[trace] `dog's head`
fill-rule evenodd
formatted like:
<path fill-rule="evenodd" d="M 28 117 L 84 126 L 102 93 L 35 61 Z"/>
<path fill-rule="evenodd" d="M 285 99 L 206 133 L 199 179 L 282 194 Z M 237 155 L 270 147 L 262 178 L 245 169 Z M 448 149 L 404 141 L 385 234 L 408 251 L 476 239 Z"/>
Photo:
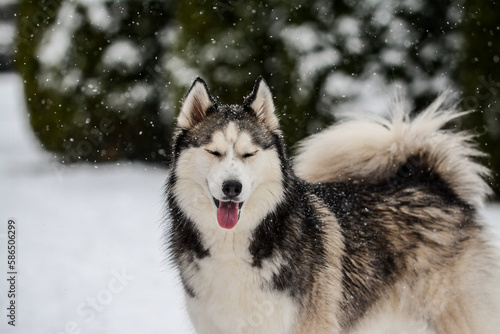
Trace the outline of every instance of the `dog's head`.
<path fill-rule="evenodd" d="M 218 105 L 210 94 L 206 84 L 202 79 L 197 78 L 185 98 L 178 119 L 176 134 L 174 140 L 174 173 L 176 184 L 173 193 L 185 214 L 197 224 L 219 226 L 226 229 L 233 229 L 240 221 L 244 228 L 252 228 L 256 224 L 279 203 L 283 194 L 281 165 L 284 160 L 281 135 L 270 90 L 262 78 L 258 79 L 251 94 L 245 99 L 242 105 Z"/>

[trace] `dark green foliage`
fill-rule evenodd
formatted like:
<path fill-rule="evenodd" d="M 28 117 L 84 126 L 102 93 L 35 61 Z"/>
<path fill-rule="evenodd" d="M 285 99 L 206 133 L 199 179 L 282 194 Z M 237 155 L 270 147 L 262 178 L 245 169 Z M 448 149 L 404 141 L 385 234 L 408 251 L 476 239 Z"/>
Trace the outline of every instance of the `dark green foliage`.
<path fill-rule="evenodd" d="M 469 110 L 475 110 L 475 112 L 468 115 L 464 123 L 466 127 L 480 133 L 478 140 L 484 150 L 491 155 L 487 161 L 488 165 L 493 171 L 494 182 L 493 186 L 497 196 L 500 196 L 500 100 L 500 8 L 500 4 L 487 0 L 467 0 L 465 6 L 466 15 L 463 33 L 466 38 L 464 57 L 461 66 L 461 83 L 463 87 L 463 108 Z"/>
<path fill-rule="evenodd" d="M 181 27 L 177 41 L 175 65 L 169 67 L 177 79 L 177 95 L 179 100 L 195 74 L 203 76 L 216 90 L 212 93 L 225 101 L 241 102 L 243 95 L 248 92 L 254 79 L 260 74 L 268 81 L 274 93 L 287 140 L 291 144 L 331 123 L 336 111 L 357 111 L 358 103 L 370 99 L 375 100 L 370 111 L 383 112 L 388 105 L 380 102 L 381 96 L 389 96 L 394 85 L 398 85 L 418 109 L 427 104 L 446 86 L 454 86 L 457 64 L 456 54 L 459 48 L 457 28 L 461 15 L 456 1 L 363 1 L 359 0 L 327 1 L 282 1 L 276 0 L 264 3 L 257 1 L 213 1 L 181 2 L 178 7 L 177 18 Z"/>
<path fill-rule="evenodd" d="M 208 83 L 212 94 L 223 103 L 241 103 L 258 76 L 263 76 L 271 87 L 288 145 L 332 123 L 336 113 L 356 111 L 385 112 L 394 90 L 399 88 L 417 110 L 423 108 L 444 89 L 461 92 L 465 108 L 480 110 L 467 118 L 462 127 L 485 133 L 479 140 L 491 157 L 491 165 L 497 177 L 500 170 L 500 135 L 498 93 L 500 89 L 498 28 L 499 6 L 487 0 L 404 0 L 400 1 L 326 0 L 273 0 L 265 2 L 236 0 L 79 2 L 67 0 L 22 0 L 20 8 L 17 64 L 23 75 L 33 129 L 44 146 L 59 155 L 63 161 L 104 161 L 122 159 L 136 159 L 156 162 L 163 160 L 181 100 L 196 76 L 202 76 Z M 52 39 L 62 38 L 56 33 L 61 26 L 71 38 L 63 55 L 48 56 Z M 102 20 L 95 10 L 104 7 L 110 18 Z M 121 51 L 125 56 L 121 59 L 116 58 Z"/>
<path fill-rule="evenodd" d="M 111 161 L 121 159 L 135 159 L 155 162 L 163 160 L 168 151 L 168 142 L 171 135 L 171 119 L 160 115 L 167 93 L 165 86 L 166 82 L 160 64 L 168 47 L 162 39 L 170 23 L 173 9 L 167 2 L 107 2 L 87 5 L 69 1 L 43 1 L 25 0 L 20 4 L 17 64 L 25 81 L 25 88 L 32 127 L 45 148 L 56 153 L 63 162 L 88 161 Z"/>
<path fill-rule="evenodd" d="M 210 1 L 182 2 L 178 4 L 177 18 L 181 27 L 176 43 L 175 64 L 168 66 L 177 79 L 177 100 L 180 100 L 194 78 L 192 73 L 202 76 L 211 88 L 212 95 L 226 103 L 242 103 L 244 96 L 250 93 L 255 79 L 260 75 L 264 76 L 275 95 L 275 104 L 279 109 L 284 127 L 295 131 L 287 131 L 286 136 L 290 142 L 295 142 L 305 135 L 309 119 L 317 118 L 307 101 L 295 99 L 296 85 L 293 70 L 295 59 L 287 54 L 284 44 L 280 37 L 280 24 L 289 17 L 293 18 L 299 14 L 291 6 L 286 8 L 279 2 L 241 1 Z M 195 70 L 187 73 L 186 68 Z M 328 121 L 328 117 L 322 121 Z"/>

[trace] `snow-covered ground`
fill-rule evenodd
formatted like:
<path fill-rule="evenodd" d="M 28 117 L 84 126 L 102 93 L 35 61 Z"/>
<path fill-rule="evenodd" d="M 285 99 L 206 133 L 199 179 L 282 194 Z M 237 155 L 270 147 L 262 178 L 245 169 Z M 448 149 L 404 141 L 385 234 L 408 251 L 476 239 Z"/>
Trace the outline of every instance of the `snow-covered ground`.
<path fill-rule="evenodd" d="M 177 334 L 193 333 L 185 310 L 182 289 L 175 272 L 166 262 L 162 237 L 163 195 L 162 191 L 167 171 L 142 164 L 100 165 L 81 165 L 74 168 L 64 168 L 52 160 L 49 154 L 41 150 L 29 127 L 25 104 L 23 100 L 21 80 L 16 74 L 0 75 L 0 320 L 0 333 L 60 334 L 65 333 L 149 333 Z M 7 277 L 7 227 L 9 219 L 15 221 L 17 250 L 16 257 L 17 282 L 16 291 L 16 327 L 7 324 Z"/>
<path fill-rule="evenodd" d="M 65 333 L 154 333 L 182 334 L 193 332 L 185 312 L 182 290 L 174 270 L 165 263 L 162 235 L 162 189 L 167 171 L 139 163 L 114 165 L 80 165 L 72 168 L 64 167 L 54 162 L 48 153 L 41 150 L 29 128 L 20 78 L 13 74 L 0 75 L 0 281 L 0 333 L 60 334 Z M 7 226 L 9 220 L 15 221 L 16 230 L 16 327 L 7 324 L 8 291 L 7 246 Z M 483 212 L 496 233 L 500 236 L 500 204 L 492 204 Z"/>

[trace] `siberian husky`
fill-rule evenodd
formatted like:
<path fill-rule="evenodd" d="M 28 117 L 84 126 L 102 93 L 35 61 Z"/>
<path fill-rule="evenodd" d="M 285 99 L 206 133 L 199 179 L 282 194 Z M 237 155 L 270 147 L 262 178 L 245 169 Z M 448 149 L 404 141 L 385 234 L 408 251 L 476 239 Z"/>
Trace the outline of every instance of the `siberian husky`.
<path fill-rule="evenodd" d="M 475 334 L 500 333 L 499 285 L 499 262 L 477 210 L 491 190 L 483 178 L 489 171 L 474 160 L 482 154 L 475 147 L 469 134 L 442 128 L 461 114 L 453 109 L 444 109 L 442 97 L 413 119 L 401 105 L 395 106 L 389 119 L 372 116 L 353 116 L 301 143 L 298 156 L 293 160 L 288 156 L 270 90 L 262 78 L 258 79 L 251 94 L 239 105 L 219 105 L 210 94 L 205 82 L 198 77 L 185 97 L 174 134 L 170 177 L 167 182 L 168 218 L 167 238 L 172 261 L 178 269 L 185 292 L 187 310 L 197 332 L 201 334 L 259 333 L 264 334 L 381 333 L 422 333 Z"/>

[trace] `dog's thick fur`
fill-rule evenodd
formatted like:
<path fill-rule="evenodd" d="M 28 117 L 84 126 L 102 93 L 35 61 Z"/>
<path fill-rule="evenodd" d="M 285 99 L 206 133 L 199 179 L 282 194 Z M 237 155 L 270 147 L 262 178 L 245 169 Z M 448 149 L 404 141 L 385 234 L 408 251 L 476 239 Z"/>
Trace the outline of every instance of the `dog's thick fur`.
<path fill-rule="evenodd" d="M 186 294 L 187 309 L 198 333 L 288 333 L 293 334 L 332 333 L 475 333 L 500 333 L 499 262 L 477 210 L 490 191 L 483 178 L 489 171 L 473 160 L 481 155 L 467 134 L 441 128 L 461 114 L 452 109 L 445 110 L 441 98 L 412 120 L 401 104 L 395 107 L 389 120 L 373 116 L 353 116 L 303 142 L 293 168 L 286 151 L 269 87 L 259 78 L 252 92 L 241 105 L 218 105 L 201 79 L 196 80 L 185 98 L 174 137 L 171 172 L 167 185 L 169 216 L 168 240 L 172 259 L 179 270 Z"/>

